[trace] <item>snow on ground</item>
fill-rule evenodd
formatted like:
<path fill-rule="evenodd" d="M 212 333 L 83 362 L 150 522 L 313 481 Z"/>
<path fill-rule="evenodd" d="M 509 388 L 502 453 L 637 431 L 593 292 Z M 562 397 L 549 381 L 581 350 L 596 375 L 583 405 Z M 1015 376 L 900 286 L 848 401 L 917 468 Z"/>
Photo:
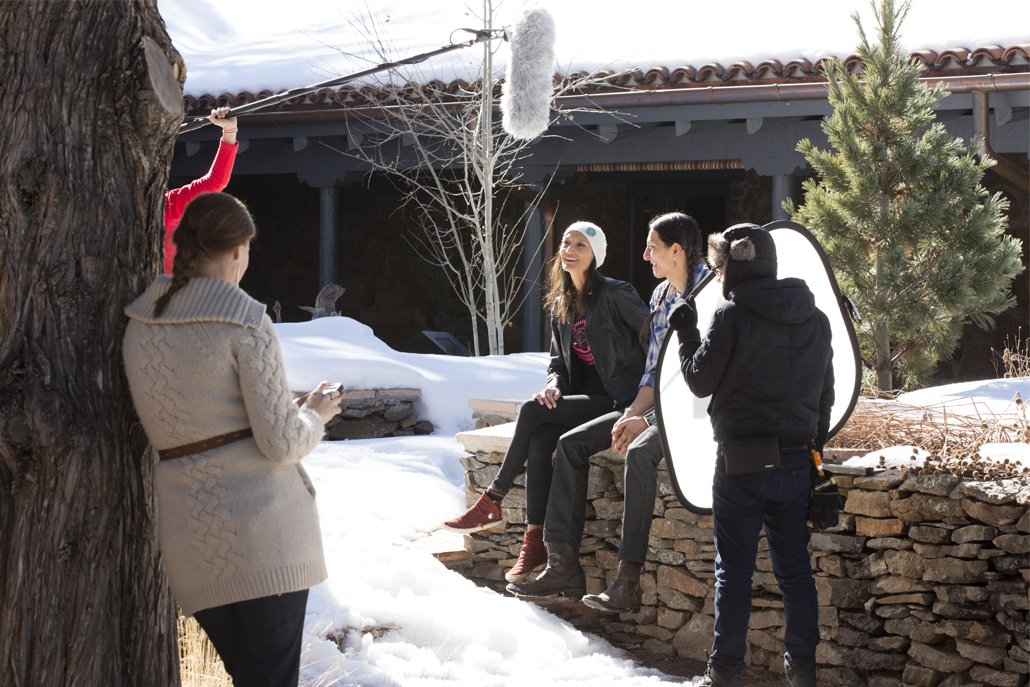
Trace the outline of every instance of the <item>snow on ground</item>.
<path fill-rule="evenodd" d="M 483 589 L 446 568 L 428 552 L 411 546 L 411 542 L 465 509 L 463 472 L 457 460 L 463 451 L 451 435 L 324 443 L 304 462 L 317 488 L 329 580 L 313 589 L 308 603 L 302 685 L 462 685 L 484 687 L 521 684 L 654 685 L 663 682 L 662 674 L 638 667 L 602 640 L 585 635 L 566 623 L 530 604 Z M 341 637 L 348 628 L 342 654 L 334 643 L 323 638 L 329 631 Z"/>
<path fill-rule="evenodd" d="M 361 18 L 373 14 L 378 37 L 390 50 L 390 59 L 408 57 L 448 44 L 455 28 L 481 28 L 482 3 L 477 0 L 384 0 L 344 3 L 330 0 L 159 0 L 158 6 L 174 44 L 185 59 L 187 70 L 186 93 L 194 95 L 302 87 L 360 70 L 381 62 L 360 30 Z M 874 20 L 867 0 L 826 0 L 803 11 L 786 11 L 781 4 L 758 0 L 739 0 L 728 13 L 724 3 L 684 3 L 677 0 L 651 0 L 631 7 L 622 2 L 593 3 L 585 8 L 576 2 L 544 3 L 556 22 L 558 67 L 567 71 L 691 65 L 697 68 L 714 61 L 727 66 L 736 61 L 789 60 L 804 56 L 813 62 L 827 55 L 845 57 L 853 53 L 858 39 L 850 14 L 857 11 L 870 38 L 874 38 Z M 916 0 L 902 29 L 902 48 L 908 50 L 1024 44 L 1030 19 L 1030 3 L 979 3 L 973 12 L 965 0 Z M 482 54 L 478 47 L 443 55 L 417 67 L 416 80 L 468 78 Z M 495 26 L 513 25 L 524 4 L 518 0 L 495 0 Z M 509 53 L 502 45 L 497 61 L 502 71 Z M 465 40 L 465 34 L 455 34 L 454 41 Z"/>
<path fill-rule="evenodd" d="M 1021 410 L 1017 398 L 1022 402 L 1030 402 L 1030 376 L 1013 379 L 1000 379 L 973 381 L 923 389 L 899 395 L 898 402 L 907 405 L 922 407 L 939 412 L 947 412 L 985 419 L 1000 418 L 1010 418 L 1021 416 L 1026 410 Z"/>
<path fill-rule="evenodd" d="M 342 382 L 347 389 L 410 387 L 423 389 L 420 417 L 430 419 L 438 429 L 432 436 L 323 443 L 303 462 L 316 486 L 329 580 L 310 591 L 301 684 L 310 687 L 336 684 L 377 686 L 446 684 L 485 687 L 534 682 L 539 684 L 650 685 L 669 679 L 656 671 L 640 668 L 602 640 L 582 634 L 567 623 L 532 605 L 482 589 L 445 568 L 419 542 L 465 508 L 464 470 L 458 461 L 463 452 L 453 433 L 472 426 L 469 398 L 527 398 L 544 386 L 547 358 L 543 353 L 474 358 L 400 353 L 375 338 L 370 328 L 349 318 L 331 317 L 304 323 L 276 325 L 292 389 L 307 390 L 323 379 Z M 323 637 L 336 634 L 345 650 Z"/>
<path fill-rule="evenodd" d="M 547 358 L 540 353 L 472 358 L 398 353 L 376 339 L 369 328 L 349 318 L 335 317 L 304 323 L 276 325 L 292 389 L 310 389 L 323 379 L 343 382 L 346 388 L 414 387 L 423 389 L 421 416 L 431 418 L 438 430 L 431 436 L 323 443 L 303 462 L 316 486 L 329 580 L 311 590 L 307 611 L 301 685 L 309 687 L 336 685 L 396 686 L 445 685 L 488 687 L 531 684 L 608 686 L 655 685 L 681 681 L 621 658 L 617 649 L 530 604 L 480 588 L 439 563 L 424 546 L 428 534 L 465 509 L 464 471 L 458 460 L 464 451 L 452 435 L 472 424 L 469 398 L 526 398 L 543 387 Z M 930 405 L 972 395 L 1001 412 L 1018 389 L 1025 399 L 1030 378 L 972 383 L 917 392 L 901 398 Z M 911 447 L 894 447 L 852 461 L 875 466 L 880 455 L 887 455 L 889 464 L 910 464 Z M 994 458 L 1017 458 L 1030 465 L 1030 445 L 999 444 L 984 447 Z M 325 638 L 333 633 L 343 648 Z"/>

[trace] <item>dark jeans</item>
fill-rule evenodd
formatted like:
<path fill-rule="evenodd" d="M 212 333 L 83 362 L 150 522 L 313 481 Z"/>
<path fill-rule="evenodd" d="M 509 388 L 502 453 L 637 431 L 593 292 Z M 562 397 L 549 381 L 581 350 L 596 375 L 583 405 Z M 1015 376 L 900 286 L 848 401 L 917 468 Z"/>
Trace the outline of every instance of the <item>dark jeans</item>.
<path fill-rule="evenodd" d="M 810 532 L 807 524 L 810 482 L 809 451 L 803 448 L 781 451 L 781 469 L 773 472 L 730 476 L 726 474 L 724 459 L 720 451 L 717 457 L 713 488 L 714 535 L 717 554 L 716 563 L 715 632 L 711 661 L 731 670 L 743 668 L 752 597 L 752 577 L 755 567 L 760 530 L 764 524 L 775 576 L 783 596 L 786 625 L 784 640 L 787 658 L 794 667 L 814 668 L 816 647 L 819 641 L 817 596 L 811 569 L 808 547 Z"/>
<path fill-rule="evenodd" d="M 195 613 L 195 618 L 211 640 L 232 680 L 235 687 L 296 687 L 298 683 L 303 626 L 308 593 L 307 589 L 301 591 L 259 598 L 206 609 Z"/>
<path fill-rule="evenodd" d="M 624 509 L 622 535 L 618 559 L 643 563 L 646 559 L 650 529 L 653 516 L 657 489 L 658 466 L 664 456 L 659 429 L 653 425 L 640 434 L 630 445 L 627 451 L 624 472 Z"/>
<path fill-rule="evenodd" d="M 584 526 L 590 456 L 611 446 L 611 432 L 615 423 L 622 415 L 622 411 L 614 411 L 587 422 L 562 436 L 558 443 L 554 464 L 554 475 L 550 490 L 550 502 L 545 523 L 544 542 L 580 546 Z"/>
<path fill-rule="evenodd" d="M 573 395 L 559 398 L 553 410 L 533 400 L 527 401 L 520 407 L 513 436 L 499 471 L 490 488 L 497 493 L 506 495 L 522 467 L 526 467 L 527 520 L 529 524 L 544 525 L 552 476 L 552 456 L 561 436 L 570 430 L 611 411 L 614 406 L 613 400 L 607 395 Z"/>
<path fill-rule="evenodd" d="M 545 541 L 579 546 L 583 534 L 589 470 L 589 456 L 611 447 L 611 429 L 623 413 L 615 411 L 583 425 L 561 437 L 557 449 L 544 537 Z M 619 559 L 640 562 L 645 562 L 657 487 L 657 467 L 664 455 L 657 427 L 650 427 L 640 434 L 630 445 L 626 453 L 623 531 Z"/>

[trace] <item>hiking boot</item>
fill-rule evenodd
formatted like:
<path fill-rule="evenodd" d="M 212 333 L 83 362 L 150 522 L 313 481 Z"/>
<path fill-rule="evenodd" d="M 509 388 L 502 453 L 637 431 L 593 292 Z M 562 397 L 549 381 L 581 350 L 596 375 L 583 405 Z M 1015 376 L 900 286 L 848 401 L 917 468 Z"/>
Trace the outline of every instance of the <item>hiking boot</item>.
<path fill-rule="evenodd" d="M 633 609 L 641 605 L 641 595 L 639 587 L 640 574 L 643 567 L 643 563 L 619 560 L 616 577 L 606 591 L 596 595 L 587 595 L 582 598 L 583 603 L 589 607 L 598 610 L 610 612 L 619 612 Z"/>
<path fill-rule="evenodd" d="M 534 581 L 508 584 L 506 588 L 508 592 L 518 597 L 536 598 L 540 597 L 571 596 L 579 600 L 585 592 L 585 575 L 579 563 L 579 548 L 570 545 L 547 543 L 547 567 Z"/>
<path fill-rule="evenodd" d="M 453 532 L 467 534 L 503 525 L 505 524 L 502 516 L 499 502 L 496 502 L 484 493 L 472 507 L 459 517 L 446 521 L 443 525 L 443 529 Z"/>
<path fill-rule="evenodd" d="M 814 666 L 809 668 L 802 668 L 793 666 L 785 656 L 784 661 L 784 668 L 787 679 L 788 687 L 816 687 L 816 678 Z"/>
<path fill-rule="evenodd" d="M 707 667 L 705 674 L 690 684 L 694 687 L 743 687 L 742 676 L 744 671 L 741 669 L 734 671 L 709 661 Z"/>
<path fill-rule="evenodd" d="M 522 547 L 516 565 L 506 573 L 505 578 L 510 582 L 519 582 L 525 580 L 534 570 L 547 562 L 547 554 L 542 537 L 543 529 L 535 529 L 525 531 Z"/>

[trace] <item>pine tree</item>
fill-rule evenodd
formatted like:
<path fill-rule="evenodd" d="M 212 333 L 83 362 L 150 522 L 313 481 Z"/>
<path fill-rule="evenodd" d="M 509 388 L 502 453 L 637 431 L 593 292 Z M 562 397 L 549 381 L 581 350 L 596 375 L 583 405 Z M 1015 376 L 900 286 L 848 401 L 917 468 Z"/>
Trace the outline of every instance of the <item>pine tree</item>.
<path fill-rule="evenodd" d="M 881 391 L 891 391 L 898 380 L 910 389 L 933 370 L 938 360 L 951 357 L 967 319 L 984 329 L 993 326 L 993 316 L 1016 304 L 1008 286 L 1021 269 L 1021 241 L 1006 235 L 1008 201 L 999 194 L 989 195 L 980 184 L 983 174 L 994 162 L 986 158 L 978 162 L 971 147 L 952 137 L 935 120 L 934 107 L 947 94 L 940 85 L 931 90 L 917 80 L 922 68 L 900 51 L 899 30 L 910 6 L 907 1 L 897 8 L 893 0 L 873 4 L 878 26 L 878 44 L 870 45 L 857 14 L 852 14 L 861 40 L 856 52 L 865 64 L 861 76 L 850 74 L 841 62 L 830 62 L 825 69 L 833 115 L 821 125 L 836 153 L 817 149 L 807 138 L 797 145 L 818 175 L 805 183 L 805 201 L 800 208 L 785 204 L 793 219 L 811 229 L 825 248 L 843 292 L 855 300 L 864 318 L 858 334 L 867 380 Z"/>

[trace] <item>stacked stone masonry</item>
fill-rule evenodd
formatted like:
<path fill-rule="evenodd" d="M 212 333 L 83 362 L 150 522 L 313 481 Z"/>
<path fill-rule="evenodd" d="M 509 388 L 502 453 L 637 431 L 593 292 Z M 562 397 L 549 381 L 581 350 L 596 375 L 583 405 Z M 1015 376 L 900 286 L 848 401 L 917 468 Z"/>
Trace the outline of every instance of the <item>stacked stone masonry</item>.
<path fill-rule="evenodd" d="M 415 403 L 419 401 L 421 393 L 420 389 L 383 389 L 379 390 L 348 390 L 341 401 L 341 414 L 326 425 L 326 438 L 330 440 L 365 439 L 398 436 L 423 435 L 432 433 L 434 427 L 429 421 L 420 420 L 414 415 Z"/>
<path fill-rule="evenodd" d="M 1030 569 L 1030 486 L 1025 479 L 975 483 L 950 475 L 909 477 L 895 470 L 866 476 L 837 476 L 846 501 L 838 527 L 812 534 L 810 549 L 818 594 L 821 641 L 817 652 L 819 684 L 879 687 L 1023 687 L 1030 672 L 1030 630 L 1028 624 Z M 704 660 L 713 638 L 715 552 L 712 517 L 695 515 L 678 503 L 663 461 L 642 584 L 644 605 L 637 611 L 603 615 L 578 603 L 554 603 L 545 607 L 583 629 L 601 635 L 619 647 Z M 623 456 L 609 450 L 591 457 L 586 527 L 580 551 L 589 594 L 601 593 L 614 578 L 621 532 Z M 506 525 L 464 537 L 472 562 L 461 566 L 462 575 L 503 592 L 504 574 L 516 561 L 525 527 L 524 473 L 501 505 Z M 754 577 L 747 663 L 782 671 L 784 610 L 763 532 Z M 458 437 L 472 452 L 461 459 L 466 471 L 467 504 L 471 506 L 491 482 L 503 458 L 503 435 L 510 435 L 509 425 L 478 446 L 468 433 Z"/>

